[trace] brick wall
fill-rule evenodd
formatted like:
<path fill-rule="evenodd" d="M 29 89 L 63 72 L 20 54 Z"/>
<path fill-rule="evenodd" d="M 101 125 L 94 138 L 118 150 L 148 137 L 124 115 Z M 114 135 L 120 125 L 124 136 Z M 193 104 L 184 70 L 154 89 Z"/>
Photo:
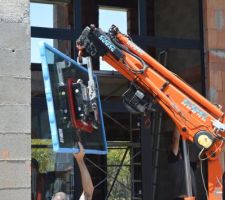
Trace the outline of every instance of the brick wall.
<path fill-rule="evenodd" d="M 30 103 L 30 41 L 29 2 L 28 0 L 0 0 L 0 72 L 0 172 L 0 198 L 6 200 L 21 199 L 26 200 L 30 200 L 30 155 L 31 149 L 30 134 L 31 130 L 30 111 L 31 106 Z"/>
<path fill-rule="evenodd" d="M 208 97 L 212 102 L 217 103 L 223 106 L 223 111 L 225 108 L 225 0 L 207 0 L 203 2 L 204 10 L 204 25 L 205 47 L 205 55 L 206 67 L 207 89 L 208 93 L 207 94 Z"/>

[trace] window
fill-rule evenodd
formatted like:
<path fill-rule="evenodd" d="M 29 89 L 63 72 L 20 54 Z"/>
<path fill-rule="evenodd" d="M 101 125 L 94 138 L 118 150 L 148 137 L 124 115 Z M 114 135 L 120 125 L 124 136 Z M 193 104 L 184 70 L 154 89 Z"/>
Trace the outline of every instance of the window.
<path fill-rule="evenodd" d="M 51 4 L 35 3 L 31 3 L 30 6 L 30 20 L 31 26 L 37 27 L 54 28 L 66 29 L 70 29 L 72 21 L 72 16 L 74 15 L 70 11 L 71 4 Z"/>
<path fill-rule="evenodd" d="M 99 26 L 103 31 L 107 32 L 111 26 L 113 24 L 117 26 L 120 30 L 121 32 L 126 34 L 127 32 L 127 10 L 125 9 L 112 8 L 104 7 L 100 7 L 99 10 Z M 115 70 L 115 69 L 105 62 L 100 58 L 100 70 L 109 70 L 107 71 Z"/>
<path fill-rule="evenodd" d="M 53 27 L 53 5 L 51 4 L 32 3 L 31 3 L 30 6 L 30 20 L 31 26 L 42 27 L 54 28 Z"/>
<path fill-rule="evenodd" d="M 71 25 L 71 22 L 72 14 L 69 10 L 70 4 L 53 4 L 35 3 L 31 3 L 30 6 L 30 22 L 32 27 L 51 28 L 70 29 Z M 31 62 L 34 63 L 39 63 L 41 62 L 40 58 L 39 45 L 40 42 L 44 42 L 50 44 L 48 45 L 53 46 L 64 52 L 66 54 L 70 56 L 71 56 L 71 43 L 70 41 L 60 40 L 46 39 L 40 38 L 31 38 Z"/>

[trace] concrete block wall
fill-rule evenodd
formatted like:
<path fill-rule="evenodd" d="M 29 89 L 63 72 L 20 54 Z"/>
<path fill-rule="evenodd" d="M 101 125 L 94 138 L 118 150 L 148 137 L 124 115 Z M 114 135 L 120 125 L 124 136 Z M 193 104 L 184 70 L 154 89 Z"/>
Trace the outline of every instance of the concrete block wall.
<path fill-rule="evenodd" d="M 207 0 L 203 2 L 204 12 L 204 25 L 205 47 L 205 59 L 206 67 L 207 89 L 208 93 L 207 94 L 208 97 L 212 102 L 217 103 L 223 106 L 223 110 L 225 110 L 225 52 L 225 0 Z"/>
<path fill-rule="evenodd" d="M 30 37 L 29 2 L 28 0 L 0 0 L 0 81 L 0 198 L 6 200 L 20 199 L 27 200 L 31 199 L 30 185 L 31 185 L 30 175 L 31 141 L 30 137 L 31 129 L 31 96 L 30 86 L 31 82 L 30 67 Z"/>

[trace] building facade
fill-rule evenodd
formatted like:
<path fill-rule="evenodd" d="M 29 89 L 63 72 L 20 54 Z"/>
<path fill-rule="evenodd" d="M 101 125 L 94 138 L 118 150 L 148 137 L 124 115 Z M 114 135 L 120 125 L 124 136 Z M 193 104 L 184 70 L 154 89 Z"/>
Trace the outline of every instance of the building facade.
<path fill-rule="evenodd" d="M 70 193 L 72 199 L 77 199 L 82 189 L 80 183 L 79 172 L 71 155 L 55 155 L 51 150 L 51 142 L 47 120 L 47 115 L 40 62 L 31 62 L 32 48 L 31 40 L 39 38 L 51 40 L 51 44 L 72 58 L 76 57 L 75 41 L 85 26 L 91 24 L 104 24 L 104 19 L 100 20 L 102 11 L 121 11 L 126 19 L 127 32 L 132 35 L 135 42 L 172 71 L 180 76 L 193 87 L 212 101 L 225 107 L 225 0 L 177 0 L 173 1 L 157 0 L 106 1 L 98 0 L 36 0 L 32 1 L 22 0 L 0 0 L 0 120 L 0 198 L 5 200 L 20 199 L 26 200 L 31 199 L 31 172 L 30 163 L 32 155 L 40 162 L 41 172 L 44 178 L 50 182 L 46 183 L 44 198 L 48 198 L 46 191 L 50 191 L 51 180 L 58 181 L 64 180 L 68 182 L 65 191 Z M 94 60 L 94 65 L 99 82 L 110 156 L 87 157 L 87 163 L 95 184 L 99 184 L 94 195 L 94 199 L 108 198 L 117 198 L 112 195 L 125 195 L 132 199 L 148 199 L 162 200 L 170 195 L 171 186 L 166 178 L 168 174 L 167 167 L 167 153 L 173 127 L 169 119 L 161 110 L 156 114 L 152 114 L 152 123 L 161 128 L 150 128 L 144 125 L 145 119 L 141 116 L 132 115 L 125 110 L 120 97 L 130 84 L 118 72 L 102 71 L 98 60 Z M 32 5 L 52 5 L 51 27 L 30 24 L 30 18 L 34 11 L 30 9 Z M 119 151 L 122 152 L 115 165 L 110 158 Z M 125 173 L 131 185 L 125 186 L 124 178 L 121 174 Z M 198 199 L 204 199 L 203 189 L 199 188 Z M 73 170 L 66 174 L 64 169 L 71 164 Z M 107 177 L 107 171 L 117 176 Z M 39 10 L 37 15 L 42 15 L 43 10 Z M 39 155 L 44 155 L 46 159 L 42 159 Z M 196 176 L 200 179 L 199 172 Z M 126 192 L 122 193 L 118 188 Z M 52 162 L 47 161 L 50 157 Z"/>

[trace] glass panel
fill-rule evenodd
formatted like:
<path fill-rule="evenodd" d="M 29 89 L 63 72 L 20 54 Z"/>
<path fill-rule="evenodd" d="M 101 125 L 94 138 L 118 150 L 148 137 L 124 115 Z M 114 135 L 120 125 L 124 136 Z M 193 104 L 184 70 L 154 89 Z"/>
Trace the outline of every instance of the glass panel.
<path fill-rule="evenodd" d="M 44 85 L 42 72 L 38 71 L 32 71 L 32 165 L 32 200 L 37 198 L 41 196 L 41 199 L 46 200 L 51 200 L 53 194 L 57 192 L 64 192 L 69 195 L 69 200 L 74 199 L 74 193 L 75 189 L 74 180 L 74 163 L 72 154 L 62 154 L 53 152 L 52 147 L 52 143 L 47 109 L 46 100 L 44 93 Z M 39 47 L 36 41 L 36 56 L 40 55 Z M 54 44 L 58 46 L 58 41 L 55 39 Z M 53 58 L 48 62 L 53 64 Z M 49 40 L 52 46 L 53 45 L 53 40 Z M 40 41 L 44 39 L 36 39 Z M 60 41 L 65 43 L 68 41 Z M 39 167 L 35 169 L 35 166 L 39 166 Z"/>
<path fill-rule="evenodd" d="M 44 42 L 57 49 L 61 51 L 65 54 L 70 57 L 72 57 L 71 45 L 71 41 L 69 40 L 57 40 L 41 38 L 31 38 L 31 63 L 41 63 L 40 52 L 40 43 L 43 42 Z"/>
<path fill-rule="evenodd" d="M 69 84 L 68 80 L 73 82 L 73 87 L 77 87 L 76 91 L 80 90 L 77 83 L 77 80 L 82 80 L 84 86 L 88 86 L 88 75 L 87 71 L 82 70 L 73 63 L 69 61 L 63 57 L 47 49 L 46 50 L 46 56 L 48 64 L 49 74 L 49 78 L 51 82 L 52 95 L 54 104 L 55 115 L 58 134 L 59 139 L 61 148 L 70 148 L 77 147 L 77 142 L 80 138 L 85 149 L 97 149 L 104 150 L 104 139 L 102 138 L 103 132 L 102 134 L 103 129 L 101 121 L 101 114 L 102 113 L 98 112 L 98 121 L 96 125 L 99 128 L 93 128 L 93 130 L 89 133 L 85 130 L 82 129 L 79 131 L 73 126 L 74 120 L 71 116 L 73 111 L 77 113 L 77 121 L 80 113 L 83 115 L 80 107 L 76 108 L 76 107 L 70 109 L 71 104 L 69 96 L 69 89 L 68 91 Z M 77 103 L 81 103 L 82 99 L 78 99 L 73 96 L 73 101 Z M 88 112 L 89 109 L 80 104 L 85 109 L 84 112 Z M 100 106 L 98 102 L 98 111 L 100 111 Z M 72 93 L 70 94 L 73 95 L 78 96 L 78 94 Z M 85 123 L 90 123 L 87 118 Z M 91 117 L 92 113 L 91 113 L 86 116 Z M 85 89 L 81 88 L 82 92 Z"/>
<path fill-rule="evenodd" d="M 37 89 L 36 87 L 35 89 L 35 93 L 36 97 L 32 97 L 32 138 L 35 139 L 50 139 L 51 137 L 51 135 L 48 117 L 47 107 L 45 97 L 41 96 L 43 95 L 43 92 L 40 91 L 43 90 L 43 85 L 41 85 L 41 87 Z M 40 83 L 40 81 L 36 83 Z"/>
<path fill-rule="evenodd" d="M 39 172 L 44 173 L 48 171 L 54 171 L 55 169 L 55 164 L 54 159 L 55 161 L 55 155 L 51 148 L 42 148 L 39 146 L 51 146 L 52 144 L 52 143 L 51 139 L 32 139 L 32 145 L 36 145 L 34 146 L 38 148 L 32 148 L 32 158 L 35 158 L 39 163 Z"/>
<path fill-rule="evenodd" d="M 41 41 L 42 43 L 42 41 L 52 46 L 53 46 L 53 39 L 37 38 L 31 38 L 31 63 L 41 63 L 40 52 L 40 47 L 39 45 Z"/>
<path fill-rule="evenodd" d="M 32 173 L 31 177 L 32 183 L 32 200 L 36 198 L 41 196 L 41 199 L 46 200 L 51 200 L 53 194 L 57 192 L 65 192 L 69 196 L 68 200 L 75 200 L 75 191 L 77 192 L 80 187 L 81 182 L 75 180 L 78 175 L 73 173 L 75 171 L 79 173 L 78 169 L 74 169 L 75 162 L 74 164 L 73 154 L 62 153 L 57 153 L 53 152 L 52 147 L 52 143 L 50 131 L 48 115 L 47 110 L 46 99 L 44 93 L 44 87 L 43 83 L 42 72 L 38 71 L 33 71 L 32 74 Z M 48 63 L 51 67 L 50 73 L 54 76 L 54 80 L 57 80 L 56 71 L 52 68 L 55 63 L 53 61 L 58 62 L 63 61 L 63 58 L 55 56 L 52 52 L 48 51 L 48 55 L 51 55 L 47 58 Z M 74 74 L 76 70 L 74 67 L 70 72 L 68 69 L 65 70 L 67 75 L 71 74 L 71 76 L 75 77 Z M 94 141 L 97 137 L 92 135 L 91 141 Z M 84 80 L 85 84 L 87 81 L 85 78 Z M 57 46 L 59 44 L 53 43 Z M 59 108 L 57 112 L 60 112 Z M 92 173 L 91 175 L 96 175 Z"/>
<path fill-rule="evenodd" d="M 31 175 L 32 183 L 32 196 L 34 199 L 41 196 L 41 199 L 46 200 L 51 200 L 54 193 L 61 192 L 65 192 L 69 196 L 69 200 L 73 199 L 74 189 L 75 188 L 74 181 L 74 171 L 73 154 L 64 154 L 54 153 L 51 148 L 45 147 L 41 147 L 46 145 L 46 146 L 51 144 L 51 140 L 42 140 L 32 139 L 32 177 Z"/>
<path fill-rule="evenodd" d="M 126 9 L 110 8 L 104 7 L 100 7 L 99 10 L 99 26 L 103 31 L 108 32 L 109 28 L 114 24 L 118 27 L 119 27 L 120 31 L 125 34 L 127 33 L 127 11 Z M 115 69 L 105 62 L 100 58 L 100 70 L 116 71 Z"/>

